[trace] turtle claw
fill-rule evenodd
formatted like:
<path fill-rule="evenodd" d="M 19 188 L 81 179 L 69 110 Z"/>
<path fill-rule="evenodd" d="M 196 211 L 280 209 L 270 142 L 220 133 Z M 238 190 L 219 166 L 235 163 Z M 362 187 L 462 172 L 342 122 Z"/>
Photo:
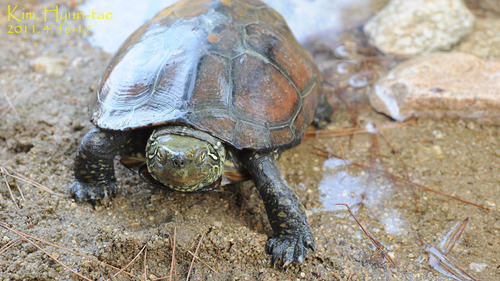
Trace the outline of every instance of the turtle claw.
<path fill-rule="evenodd" d="M 88 183 L 84 183 L 80 181 L 76 180 L 68 187 L 70 195 L 74 198 L 77 203 L 88 202 L 95 206 L 99 202 L 105 200 L 109 200 L 115 197 L 117 193 L 117 187 L 115 182 L 100 182 L 92 184 Z"/>
<path fill-rule="evenodd" d="M 302 263 L 307 253 L 308 248 L 314 251 L 314 247 L 311 235 L 304 236 L 296 234 L 290 234 L 288 235 L 282 235 L 270 238 L 267 245 L 267 249 L 272 258 L 272 265 L 275 266 L 277 262 L 281 260 L 283 263 L 282 265 L 284 269 L 289 266 L 292 262 Z"/>

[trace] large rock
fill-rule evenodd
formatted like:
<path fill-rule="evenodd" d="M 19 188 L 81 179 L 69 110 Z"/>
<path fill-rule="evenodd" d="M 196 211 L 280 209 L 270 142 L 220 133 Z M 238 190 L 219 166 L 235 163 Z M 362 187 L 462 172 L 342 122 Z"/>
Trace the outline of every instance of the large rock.
<path fill-rule="evenodd" d="M 463 38 L 459 44 L 452 49 L 455 51 L 470 53 L 487 59 L 500 59 L 500 18 L 486 17 L 484 18 L 478 18 L 475 25 L 474 30 L 470 34 Z"/>
<path fill-rule="evenodd" d="M 454 52 L 456 53 L 436 53 L 422 56 L 402 63 L 377 82 L 370 93 L 369 98 L 371 105 L 378 111 L 386 114 L 397 120 L 401 121 L 411 116 L 439 118 L 448 117 L 473 119 L 483 123 L 500 125 L 500 61 L 487 61 L 470 54 Z"/>
<path fill-rule="evenodd" d="M 462 0 L 435 0 L 431 1 L 425 0 L 420 1 L 410 0 L 391 0 L 388 5 L 377 14 L 365 25 L 364 30 L 372 44 L 385 53 L 406 56 L 413 56 L 418 54 L 450 49 L 455 44 L 472 30 L 475 19 L 473 15 L 467 8 Z"/>

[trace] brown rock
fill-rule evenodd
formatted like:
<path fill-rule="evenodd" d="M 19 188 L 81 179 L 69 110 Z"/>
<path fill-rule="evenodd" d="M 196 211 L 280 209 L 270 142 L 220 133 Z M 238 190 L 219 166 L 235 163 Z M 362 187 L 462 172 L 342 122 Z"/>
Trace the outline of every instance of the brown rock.
<path fill-rule="evenodd" d="M 470 54 L 454 52 L 455 53 L 435 53 L 409 60 L 400 64 L 377 82 L 369 95 L 371 105 L 378 111 L 386 114 L 397 120 L 401 121 L 412 116 L 438 118 L 448 117 L 472 119 L 482 123 L 500 125 L 500 61 L 487 61 Z"/>

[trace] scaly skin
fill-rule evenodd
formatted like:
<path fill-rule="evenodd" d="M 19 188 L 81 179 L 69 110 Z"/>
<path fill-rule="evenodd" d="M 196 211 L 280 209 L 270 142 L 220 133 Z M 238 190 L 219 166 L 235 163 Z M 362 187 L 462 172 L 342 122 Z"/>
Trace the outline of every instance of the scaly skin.
<path fill-rule="evenodd" d="M 70 195 L 78 202 L 83 202 L 87 201 L 94 205 L 99 201 L 105 198 L 111 198 L 115 197 L 117 192 L 116 179 L 114 173 L 114 165 L 113 160 L 117 154 L 121 146 L 125 145 L 130 137 L 130 132 L 111 131 L 107 131 L 95 128 L 86 134 L 81 143 L 76 155 L 74 167 L 75 180 L 69 188 Z"/>
<path fill-rule="evenodd" d="M 264 203 L 268 217 L 274 233 L 272 238 L 268 240 L 268 251 L 272 256 L 272 260 L 273 266 L 278 260 L 282 260 L 285 267 L 294 262 L 302 262 L 306 256 L 308 248 L 314 250 L 313 240 L 311 232 L 306 219 L 305 209 L 287 183 L 276 164 L 276 158 L 274 153 L 263 154 L 258 152 L 253 152 L 247 151 L 241 153 L 241 159 L 247 169 L 251 175 Z"/>

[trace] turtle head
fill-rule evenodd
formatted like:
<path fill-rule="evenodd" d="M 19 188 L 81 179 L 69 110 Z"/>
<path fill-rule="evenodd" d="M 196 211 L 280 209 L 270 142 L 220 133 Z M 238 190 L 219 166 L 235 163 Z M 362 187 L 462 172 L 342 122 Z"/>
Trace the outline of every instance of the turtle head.
<path fill-rule="evenodd" d="M 205 190 L 216 187 L 220 181 L 225 160 L 225 150 L 223 144 L 218 140 L 203 132 L 187 127 L 173 127 L 154 131 L 149 140 L 146 149 L 146 160 L 148 171 L 153 178 L 170 189 L 183 192 L 193 192 Z"/>

